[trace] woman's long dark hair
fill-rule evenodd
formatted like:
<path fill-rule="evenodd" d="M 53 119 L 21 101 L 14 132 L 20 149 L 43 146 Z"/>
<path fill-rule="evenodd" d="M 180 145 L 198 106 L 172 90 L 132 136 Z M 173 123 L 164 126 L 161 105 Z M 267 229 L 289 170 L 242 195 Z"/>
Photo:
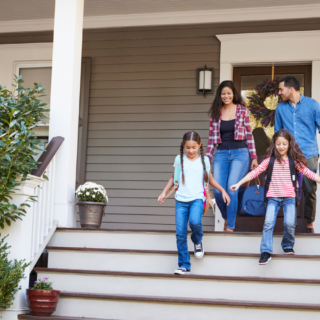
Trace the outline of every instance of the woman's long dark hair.
<path fill-rule="evenodd" d="M 204 156 L 203 145 L 201 144 L 201 140 L 200 136 L 197 132 L 193 131 L 191 131 L 184 134 L 180 147 L 180 160 L 182 176 L 182 183 L 185 184 L 185 179 L 183 167 L 183 152 L 185 144 L 188 141 L 195 141 L 199 146 L 200 144 L 200 154 L 204 171 L 204 181 L 207 182 L 208 182 L 209 178 L 206 169 L 206 164 L 205 166 Z"/>
<path fill-rule="evenodd" d="M 218 122 L 220 117 L 220 111 L 224 104 L 223 103 L 221 97 L 222 90 L 227 87 L 231 89 L 233 93 L 234 97 L 233 98 L 233 103 L 236 104 L 245 105 L 241 96 L 237 91 L 232 81 L 228 80 L 226 81 L 221 82 L 217 89 L 216 93 L 215 98 L 209 111 L 209 113 L 214 121 Z"/>
<path fill-rule="evenodd" d="M 308 162 L 306 158 L 303 154 L 300 148 L 295 139 L 289 131 L 285 129 L 281 129 L 275 133 L 271 141 L 270 147 L 267 150 L 267 157 L 269 157 L 274 156 L 279 163 L 282 163 L 283 160 L 276 148 L 276 140 L 280 137 L 281 137 L 285 138 L 288 142 L 289 143 L 288 154 L 296 163 L 301 163 L 305 165 L 306 166 L 308 166 Z"/>

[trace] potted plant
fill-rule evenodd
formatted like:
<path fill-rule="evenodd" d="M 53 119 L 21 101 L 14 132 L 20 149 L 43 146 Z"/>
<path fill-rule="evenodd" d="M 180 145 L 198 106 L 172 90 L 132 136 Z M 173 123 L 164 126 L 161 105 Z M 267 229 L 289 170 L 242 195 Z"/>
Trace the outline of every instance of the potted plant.
<path fill-rule="evenodd" d="M 76 191 L 76 195 L 79 200 L 77 204 L 79 207 L 80 223 L 82 228 L 100 228 L 102 221 L 103 214 L 108 201 L 107 193 L 104 187 L 95 183 L 91 182 L 86 182 L 85 184 L 80 186 Z"/>
<path fill-rule="evenodd" d="M 60 294 L 60 291 L 52 289 L 52 283 L 48 281 L 48 278 L 43 278 L 43 280 L 39 279 L 37 282 L 36 280 L 33 289 L 27 289 L 28 304 L 30 311 L 33 316 L 51 316 L 56 309 Z"/>

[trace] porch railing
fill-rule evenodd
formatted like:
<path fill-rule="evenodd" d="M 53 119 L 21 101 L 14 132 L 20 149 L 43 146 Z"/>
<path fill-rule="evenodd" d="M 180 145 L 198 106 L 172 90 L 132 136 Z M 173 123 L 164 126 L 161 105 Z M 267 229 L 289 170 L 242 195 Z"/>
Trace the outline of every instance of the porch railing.
<path fill-rule="evenodd" d="M 33 222 L 31 256 L 31 271 L 50 239 L 57 228 L 58 222 L 54 220 L 54 196 L 55 174 L 55 167 L 56 153 L 65 139 L 61 137 L 54 137 L 48 145 L 45 152 L 40 157 L 38 161 L 42 163 L 31 173 L 34 176 L 41 177 L 44 175 L 48 176 L 48 180 L 43 181 L 40 186 L 36 190 L 35 194 L 37 197 L 37 202 L 34 203 L 33 216 Z"/>

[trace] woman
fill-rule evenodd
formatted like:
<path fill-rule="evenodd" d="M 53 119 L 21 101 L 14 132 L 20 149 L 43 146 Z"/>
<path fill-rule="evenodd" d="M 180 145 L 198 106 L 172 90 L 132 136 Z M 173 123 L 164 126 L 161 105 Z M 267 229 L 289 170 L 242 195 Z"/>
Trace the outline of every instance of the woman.
<path fill-rule="evenodd" d="M 214 101 L 210 110 L 210 124 L 208 145 L 206 154 L 209 158 L 211 163 L 213 155 L 215 143 L 219 145 L 215 154 L 213 166 L 213 174 L 218 183 L 227 191 L 231 199 L 230 206 L 225 203 L 220 192 L 214 188 L 214 193 L 217 204 L 225 221 L 224 230 L 230 232 L 234 231 L 238 205 L 238 190 L 232 193 L 229 188 L 238 182 L 246 175 L 249 168 L 250 160 L 249 151 L 252 159 L 251 169 L 258 167 L 255 145 L 251 129 L 249 115 L 240 95 L 236 90 L 232 81 L 223 81 L 218 87 Z"/>

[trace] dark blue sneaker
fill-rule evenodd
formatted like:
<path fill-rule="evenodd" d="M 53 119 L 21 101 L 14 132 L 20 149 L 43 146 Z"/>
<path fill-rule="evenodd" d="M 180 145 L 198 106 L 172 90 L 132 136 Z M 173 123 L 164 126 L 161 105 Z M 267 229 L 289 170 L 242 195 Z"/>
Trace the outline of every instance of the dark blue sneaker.
<path fill-rule="evenodd" d="M 283 249 L 284 253 L 287 255 L 295 255 L 295 253 L 293 249 Z"/>
<path fill-rule="evenodd" d="M 265 252 L 264 252 L 260 254 L 262 255 L 261 256 L 259 261 L 259 265 L 266 265 L 271 259 L 271 255 L 269 253 Z"/>

